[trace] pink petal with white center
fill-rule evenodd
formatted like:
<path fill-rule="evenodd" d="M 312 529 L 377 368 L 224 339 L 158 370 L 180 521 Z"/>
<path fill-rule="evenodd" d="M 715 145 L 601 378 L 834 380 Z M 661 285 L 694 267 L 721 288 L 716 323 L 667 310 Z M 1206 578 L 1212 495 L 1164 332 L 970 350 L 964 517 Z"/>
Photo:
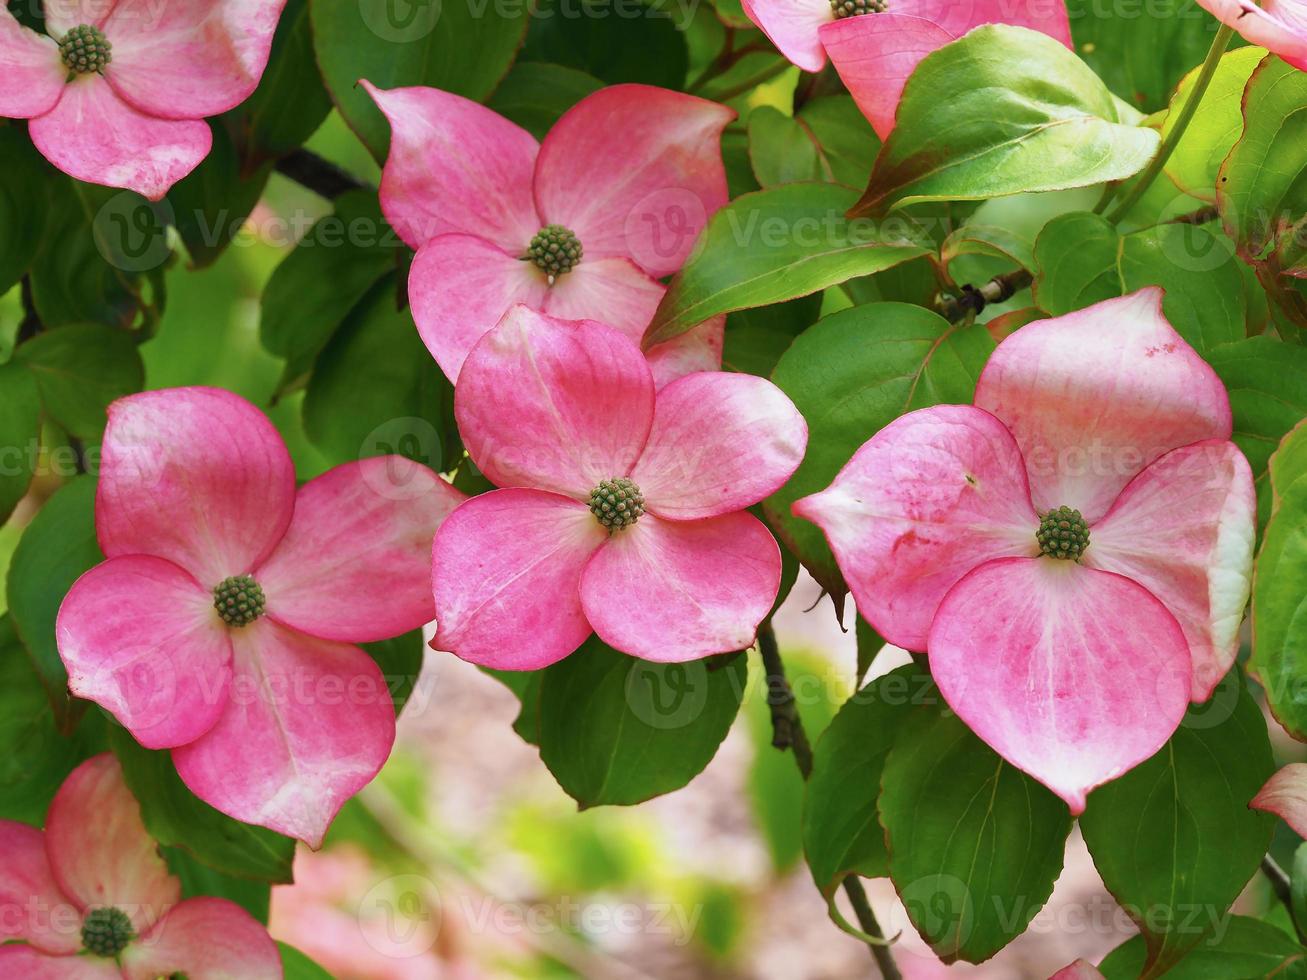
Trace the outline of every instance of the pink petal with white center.
<path fill-rule="evenodd" d="M 694 373 L 722 370 L 722 363 L 726 318 L 724 314 L 710 319 L 673 339 L 657 345 L 645 351 L 653 375 L 656 389 L 660 390 L 673 381 Z"/>
<path fill-rule="evenodd" d="M 605 87 L 581 100 L 563 116 L 544 139 L 536 165 L 534 187 L 537 209 L 545 223 L 563 224 L 578 236 L 587 258 L 627 257 L 655 278 L 669 275 L 681 267 L 708 218 L 727 202 L 728 195 L 720 142 L 724 127 L 736 116 L 734 111 L 718 103 L 646 85 L 624 84 Z"/>
<path fill-rule="evenodd" d="M 509 670 L 534 670 L 554 663 L 575 650 L 592 632 L 582 608 L 580 586 L 582 572 L 591 557 L 610 537 L 585 504 L 551 493 L 525 489 L 491 491 L 467 501 L 449 517 L 436 535 L 431 562 L 438 631 L 432 645 L 478 665 Z"/>
<path fill-rule="evenodd" d="M 147 114 L 172 119 L 196 119 L 221 114 L 244 102 L 254 92 L 268 62 L 273 37 L 286 0 L 170 0 L 164 5 L 155 0 L 118 0 L 102 28 L 114 47 L 105 76 L 124 99 Z"/>
<path fill-rule="evenodd" d="M 639 348 L 617 330 L 595 321 L 565 321 L 517 305 L 478 343 L 463 366 L 455 396 L 455 413 L 467 450 L 482 472 L 499 487 L 535 487 L 584 499 L 601 481 L 629 475 L 647 439 L 654 414 L 654 387 L 651 372 Z"/>
<path fill-rule="evenodd" d="M 46 29 L 51 36 L 57 39 L 76 26 L 83 25 L 102 26 L 118 0 L 44 0 L 43 6 Z"/>
<path fill-rule="evenodd" d="M 1007 338 L 995 349 L 977 384 L 975 405 L 993 413 L 1012 430 L 1025 459 L 1034 503 L 1040 513 L 1064 505 L 1079 510 L 1091 526 L 1105 514 L 1125 485 L 1149 464 L 1171 450 L 1207 439 L 1228 440 L 1232 429 L 1229 399 L 1218 376 L 1167 322 L 1162 311 L 1162 289 L 1151 287 L 1065 315 L 1028 324 Z"/>
<path fill-rule="evenodd" d="M 1216 17 L 1220 22 L 1237 30 L 1242 37 L 1252 44 L 1266 48 L 1300 70 L 1307 70 L 1307 5 L 1300 0 L 1269 0 L 1260 6 L 1250 0 L 1199 0 L 1199 5 Z"/>
<path fill-rule="evenodd" d="M 1190 658 L 1182 630 L 1170 612 L 1148 590 L 1124 577 L 1061 559 L 1000 558 L 980 566 L 955 585 L 941 603 L 927 640 L 931 672 L 950 707 L 1003 758 L 1053 790 L 1079 816 L 1090 790 L 1127 772 L 1162 747 L 1180 723 L 1189 702 Z"/>
<path fill-rule="evenodd" d="M 1079 959 L 1053 974 L 1048 980 L 1103 980 L 1103 974 L 1096 968 L 1085 960 Z"/>
<path fill-rule="evenodd" d="M 54 108 L 62 93 L 66 80 L 67 71 L 62 62 L 57 45 L 52 39 L 22 26 L 6 7 L 0 5 L 0 74 L 6 81 L 0 88 L 0 117 L 29 119 L 47 113 Z"/>
<path fill-rule="evenodd" d="M 1248 805 L 1252 808 L 1274 814 L 1284 820 L 1294 832 L 1302 836 L 1307 836 L 1307 763 L 1291 763 L 1276 771 Z"/>
<path fill-rule="evenodd" d="M 268 598 L 268 614 L 284 624 L 317 637 L 354 643 L 384 640 L 418 628 L 435 617 L 430 587 L 431 545 L 438 526 L 466 497 L 427 467 L 400 456 L 384 456 L 338 466 L 306 484 L 298 493 L 294 516 L 285 536 L 256 577 Z"/>
<path fill-rule="evenodd" d="M 1239 648 L 1238 633 L 1250 592 L 1255 534 L 1256 498 L 1251 469 L 1234 443 L 1212 440 L 1175 450 L 1150 465 L 1127 486 L 1106 516 L 1090 530 L 1090 546 L 1083 557 L 1087 564 L 1126 576 L 1149 590 L 1168 607 L 1183 628 L 1193 659 L 1192 701 L 1205 701 L 1234 662 Z"/>
<path fill-rule="evenodd" d="M 0 946 L 0 976 L 18 978 L 25 980 L 122 980 L 122 973 L 115 962 L 107 959 L 66 955 L 47 955 L 31 947 L 20 945 Z"/>
<path fill-rule="evenodd" d="M 68 175 L 85 182 L 133 190 L 153 201 L 161 200 L 175 183 L 187 175 L 209 154 L 213 138 L 208 124 L 201 120 L 166 120 L 142 113 L 119 97 L 104 78 L 95 74 L 81 76 L 64 86 L 63 95 L 53 110 L 30 121 L 29 134 L 35 146 L 53 164 Z"/>
<path fill-rule="evenodd" d="M 395 715 L 386 680 L 375 662 L 358 647 L 307 636 L 266 617 L 232 632 L 235 672 L 228 707 L 216 726 L 201 739 L 172 751 L 179 775 L 196 795 L 229 816 L 301 839 L 316 849 L 341 806 L 374 778 L 388 757 L 395 737 Z"/>
<path fill-rule="evenodd" d="M 822 25 L 835 22 L 830 0 L 743 0 L 743 9 L 747 17 L 764 32 L 782 54 L 792 63 L 809 72 L 818 72 L 824 67 L 826 58 L 818 32 Z"/>
<path fill-rule="evenodd" d="M 409 273 L 408 293 L 414 319 L 423 341 L 449 380 L 457 381 L 466 357 L 479 340 L 517 303 L 542 310 L 550 291 L 546 277 L 538 267 L 484 239 L 470 235 L 456 234 L 437 237 L 420 248 Z"/>
<path fill-rule="evenodd" d="M 484 106 L 454 94 L 427 87 L 396 88 L 385 92 L 364 79 L 361 83 L 391 123 L 392 140 L 380 187 L 381 203 L 387 220 L 407 243 L 415 249 L 439 235 L 459 232 L 483 237 L 514 254 L 523 254 L 532 238 L 546 222 L 538 218 L 530 189 L 539 146 L 529 133 Z"/>
<path fill-rule="evenodd" d="M 68 671 L 70 692 L 105 707 L 145 748 L 170 748 L 195 740 L 214 726 L 225 707 L 231 675 L 231 647 L 227 628 L 215 610 L 213 595 L 179 567 L 163 559 L 142 555 L 128 555 L 104 561 L 81 576 L 66 596 L 57 615 L 56 634 L 60 655 Z"/>
<path fill-rule="evenodd" d="M 249 572 L 270 554 L 290 523 L 295 497 L 294 466 L 280 436 L 264 414 L 239 396 L 220 389 L 196 387 L 147 392 L 120 399 L 109 406 L 96 508 L 97 531 L 100 547 L 108 557 L 143 553 L 168 559 L 193 574 L 203 587 L 211 589 L 227 577 Z"/>
<path fill-rule="evenodd" d="M 781 560 L 778 544 L 764 525 L 745 511 L 697 521 L 665 521 L 647 513 L 634 525 L 618 531 L 590 562 L 582 576 L 581 595 L 586 615 L 598 636 L 611 647 L 643 659 L 658 662 L 681 662 L 748 648 L 755 640 L 757 628 L 774 604 L 780 584 Z"/>
<path fill-rule="evenodd" d="M 957 38 L 929 20 L 894 11 L 850 17 L 830 23 L 821 29 L 821 40 L 837 71 L 859 108 L 881 138 L 886 140 L 893 129 L 897 108 L 907 80 L 921 60 L 933 51 Z"/>
<path fill-rule="evenodd" d="M 645 449 L 631 477 L 643 493 L 647 510 L 669 520 L 696 520 L 744 510 L 780 488 L 802 461 L 807 443 L 807 424 L 788 397 L 769 380 L 746 374 L 715 372 L 692 374 L 668 385 L 658 394 L 653 426 Z"/>
<path fill-rule="evenodd" d="M 128 915 L 138 935 L 143 933 L 181 899 L 181 883 L 171 875 L 154 841 L 145 829 L 137 801 L 126 785 L 118 760 L 108 752 L 85 761 L 68 777 L 51 804 L 46 823 L 46 845 L 52 871 L 63 892 L 83 909 L 113 905 Z"/>
<path fill-rule="evenodd" d="M 66 954 L 79 951 L 82 945 L 80 937 L 81 913 L 61 891 L 50 869 L 43 832 L 26 825 L 0 819 L 0 854 L 4 855 L 0 867 L 0 945 L 11 939 L 30 942 L 45 953 Z"/>
<path fill-rule="evenodd" d="M 976 566 L 995 557 L 1035 556 L 1039 550 L 1035 536 L 1040 520 L 1031 505 L 1022 458 L 1009 431 L 991 415 L 973 407 L 944 405 L 911 412 L 885 427 L 859 449 L 826 490 L 795 502 L 793 512 L 822 528 L 861 614 L 890 642 L 910 650 L 924 651 L 931 624 L 947 591 Z"/>
<path fill-rule="evenodd" d="M 281 980 L 283 973 L 280 952 L 264 927 L 234 902 L 212 897 L 198 897 L 183 901 L 138 942 L 130 945 L 123 955 L 124 977 L 128 980 L 153 980 L 182 974 L 192 980 Z"/>

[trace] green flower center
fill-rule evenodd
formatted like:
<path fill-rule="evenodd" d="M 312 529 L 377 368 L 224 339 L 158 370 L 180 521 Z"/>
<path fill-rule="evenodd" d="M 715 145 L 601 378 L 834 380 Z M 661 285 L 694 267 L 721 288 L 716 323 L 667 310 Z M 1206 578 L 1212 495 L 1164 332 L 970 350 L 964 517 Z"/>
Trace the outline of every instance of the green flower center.
<path fill-rule="evenodd" d="M 628 478 L 622 477 L 603 481 L 590 492 L 589 499 L 589 508 L 601 525 L 613 532 L 632 525 L 644 514 L 644 498 L 638 487 Z"/>
<path fill-rule="evenodd" d="M 561 225 L 551 224 L 542 228 L 531 240 L 525 258 L 533 262 L 548 275 L 551 282 L 558 276 L 570 271 L 580 262 L 584 250 L 577 236 L 569 229 Z"/>
<path fill-rule="evenodd" d="M 231 627 L 245 627 L 264 614 L 266 607 L 266 598 L 261 586 L 249 575 L 241 575 L 225 578 L 213 591 L 215 608 L 223 620 Z"/>
<path fill-rule="evenodd" d="M 1036 535 L 1042 555 L 1060 559 L 1079 560 L 1089 544 L 1089 528 L 1079 511 L 1066 506 L 1061 506 L 1043 514 Z"/>
<path fill-rule="evenodd" d="M 112 60 L 112 45 L 100 29 L 91 25 L 83 24 L 69 30 L 59 42 L 59 51 L 65 65 L 73 72 L 83 74 L 101 72 Z"/>
<path fill-rule="evenodd" d="M 830 0 L 831 8 L 837 20 L 870 13 L 884 13 L 888 8 L 888 0 Z"/>
<path fill-rule="evenodd" d="M 136 936 L 128 915 L 116 907 L 99 907 L 91 910 L 85 917 L 81 932 L 81 936 L 85 949 L 97 956 L 111 958 L 118 956 Z"/>

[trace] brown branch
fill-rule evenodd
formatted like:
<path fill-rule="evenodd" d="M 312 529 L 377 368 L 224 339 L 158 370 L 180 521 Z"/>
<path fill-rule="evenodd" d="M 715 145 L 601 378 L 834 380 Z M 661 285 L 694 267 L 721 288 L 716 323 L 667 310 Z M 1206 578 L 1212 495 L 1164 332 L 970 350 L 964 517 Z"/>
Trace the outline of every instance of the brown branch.
<path fill-rule="evenodd" d="M 335 164 L 304 148 L 299 148 L 280 158 L 275 165 L 278 172 L 328 200 L 333 200 L 352 190 L 368 189 L 368 185 Z"/>
<path fill-rule="evenodd" d="M 963 286 L 961 294 L 956 296 L 941 296 L 937 301 L 938 312 L 951 322 L 957 322 L 978 314 L 989 304 L 1004 302 L 1017 292 L 1031 285 L 1033 278 L 1032 274 L 1023 268 L 994 277 L 979 288 L 969 283 Z"/>

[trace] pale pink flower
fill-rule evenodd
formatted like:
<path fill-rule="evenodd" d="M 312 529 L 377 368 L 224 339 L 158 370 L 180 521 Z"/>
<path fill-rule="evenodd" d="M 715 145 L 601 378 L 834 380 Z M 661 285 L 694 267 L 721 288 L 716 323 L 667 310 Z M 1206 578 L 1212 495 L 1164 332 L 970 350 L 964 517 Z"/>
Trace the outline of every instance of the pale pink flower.
<path fill-rule="evenodd" d="M 438 525 L 464 496 L 425 467 L 399 457 L 372 457 L 337 467 L 296 489 L 294 466 L 281 438 L 263 414 L 235 394 L 216 389 L 187 387 L 128 396 L 110 406 L 95 510 L 99 545 L 108 560 L 83 575 L 64 598 L 55 628 L 72 693 L 108 709 L 147 749 L 170 749 L 179 774 L 195 794 L 236 819 L 273 828 L 317 846 L 339 807 L 379 772 L 394 742 L 395 717 L 386 681 L 374 660 L 354 644 L 393 637 L 426 624 L 435 614 L 429 590 L 430 542 Z"/>
<path fill-rule="evenodd" d="M 906 81 L 923 58 L 977 27 L 989 24 L 1005 24 L 1036 30 L 1072 47 L 1068 17 L 1062 0 L 742 0 L 745 13 L 792 63 L 809 72 L 821 71 L 828 55 L 855 101 L 882 140 L 893 130 L 896 112 Z"/>
<path fill-rule="evenodd" d="M 1249 0 L 1198 0 L 1199 4 L 1224 24 L 1235 29 L 1251 44 L 1263 47 L 1298 69 L 1307 71 L 1307 0 L 1268 0 L 1260 5 Z"/>
<path fill-rule="evenodd" d="M 1307 832 L 1307 763 L 1290 763 L 1275 772 L 1250 803 L 1249 807 L 1278 815 L 1301 837 Z"/>
<path fill-rule="evenodd" d="M 136 191 L 158 201 L 209 154 L 212 136 L 205 118 L 226 112 L 247 99 L 255 89 L 267 64 L 274 33 L 286 0 L 44 0 L 47 37 L 22 26 L 6 8 L 0 5 L 0 117 L 29 119 L 30 139 L 52 164 L 78 180 Z"/>
<path fill-rule="evenodd" d="M 1234 662 L 1251 573 L 1256 498 L 1250 467 L 1231 441 L 1230 401 L 1217 375 L 1165 320 L 1161 308 L 1162 290 L 1150 288 L 1067 315 L 1026 325 L 998 346 L 978 380 L 974 406 L 940 406 L 909 413 L 884 428 L 859 449 L 826 491 L 798 500 L 793 511 L 822 527 L 862 614 L 891 643 L 928 654 L 932 674 L 949 705 L 999 754 L 1055 791 L 1079 814 L 1089 791 L 1151 756 L 1175 731 L 1190 700 L 1204 701 Z"/>
<path fill-rule="evenodd" d="M 659 280 L 681 268 L 706 220 L 729 199 L 719 137 L 735 113 L 720 104 L 646 85 L 628 84 L 605 87 L 572 106 L 539 144 L 529 133 L 482 105 L 437 89 L 415 87 L 384 91 L 362 81 L 392 125 L 392 141 L 380 189 L 383 212 L 398 234 L 418 252 L 407 284 L 413 314 L 423 340 L 447 376 L 456 381 L 463 361 L 478 340 L 517 302 L 562 319 L 601 319 L 639 343 L 665 291 Z M 718 317 L 648 351 L 659 384 L 697 370 L 716 370 L 721 364 L 723 317 Z M 558 263 L 544 257 L 551 243 L 567 254 Z M 533 243 L 541 259 L 530 258 Z"/>
<path fill-rule="evenodd" d="M 0 950 L 0 976 L 30 980 L 146 980 L 183 974 L 191 977 L 238 976 L 245 980 L 279 980 L 283 975 L 279 951 L 263 926 L 237 905 L 225 899 L 203 896 L 182 901 L 181 882 L 172 875 L 142 822 L 139 805 L 127 787 L 117 760 L 108 753 L 88 759 L 69 776 L 51 804 L 44 832 L 23 824 L 0 820 Z"/>
<path fill-rule="evenodd" d="M 433 645 L 477 664 L 507 669 L 535 669 L 559 661 L 594 633 L 612 647 L 651 661 L 683 661 L 748 647 L 776 598 L 781 571 L 779 547 L 765 525 L 743 510 L 779 488 L 800 463 L 806 446 L 807 425 L 787 397 L 767 380 L 748 375 L 706 371 L 685 376 L 656 392 L 651 369 L 635 344 L 616 329 L 593 321 L 566 322 L 517 306 L 472 349 L 455 390 L 455 412 L 469 455 L 499 489 L 468 500 L 447 519 L 435 539 L 433 578 L 438 633 Z"/>

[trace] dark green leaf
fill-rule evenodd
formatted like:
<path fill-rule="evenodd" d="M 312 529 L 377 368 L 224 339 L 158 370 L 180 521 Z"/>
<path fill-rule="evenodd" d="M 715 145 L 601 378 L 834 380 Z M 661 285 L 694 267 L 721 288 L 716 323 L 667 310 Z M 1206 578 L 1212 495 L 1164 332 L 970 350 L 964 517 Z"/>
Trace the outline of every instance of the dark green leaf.
<path fill-rule="evenodd" d="M 1034 298 L 1041 308 L 1054 315 L 1061 315 L 1122 294 L 1117 264 L 1120 239 L 1116 229 L 1102 217 L 1088 212 L 1076 212 L 1054 219 L 1044 228 L 1035 242 L 1034 256 L 1037 272 L 1034 285 Z"/>
<path fill-rule="evenodd" d="M 269 918 L 271 887 L 268 882 L 228 875 L 197 861 L 193 856 L 183 849 L 164 846 L 161 851 L 170 871 L 181 881 L 183 899 L 204 896 L 213 896 L 229 900 L 241 907 L 259 922 L 266 924 Z"/>
<path fill-rule="evenodd" d="M 616 4 L 602 0 L 540 0 L 535 4 L 521 58 L 525 61 L 554 63 L 585 72 L 609 84 L 634 82 L 679 90 L 685 81 L 689 59 L 684 36 L 673 21 L 676 8 L 664 9 L 638 2 Z"/>
<path fill-rule="evenodd" d="M 728 315 L 723 356 L 724 369 L 769 377 L 780 357 L 798 334 L 816 322 L 820 315 L 822 295 L 817 293 L 809 296 L 773 305 L 738 311 Z"/>
<path fill-rule="evenodd" d="M 865 677 L 876 657 L 885 646 L 886 642 L 866 621 L 862 616 L 858 615 L 855 622 L 856 656 L 856 685 L 860 688 Z"/>
<path fill-rule="evenodd" d="M 1159 976 L 1185 956 L 1213 928 L 1256 871 L 1270 843 L 1275 817 L 1248 808 L 1248 803 L 1275 770 L 1266 725 L 1241 671 L 1236 668 L 1222 681 L 1210 701 L 1190 708 L 1174 736 L 1158 753 L 1123 776 L 1091 793 L 1080 826 L 1095 863 L 1110 893 L 1140 925 L 1148 951 L 1146 977 Z"/>
<path fill-rule="evenodd" d="M 680 664 L 657 664 L 621 654 L 593 637 L 575 653 L 545 670 L 541 686 L 539 717 L 541 757 L 565 791 L 584 808 L 604 804 L 633 804 L 682 788 L 711 761 L 737 714 L 747 682 L 747 657 L 738 655 L 727 664 L 703 660 Z"/>
<path fill-rule="evenodd" d="M 302 952 L 280 941 L 278 945 L 281 955 L 284 974 L 284 980 L 333 980 L 332 975 Z"/>
<path fill-rule="evenodd" d="M 421 630 L 415 630 L 400 636 L 385 640 L 361 644 L 362 648 L 377 662 L 387 683 L 397 714 L 401 712 L 407 703 L 418 694 L 426 696 L 431 692 L 414 692 L 421 673 L 426 648 Z M 419 704 L 418 709 L 424 708 L 426 704 Z"/>
<path fill-rule="evenodd" d="M 0 129 L 0 171 L 5 177 L 0 183 L 0 262 L 0 295 L 4 294 L 26 273 L 39 249 L 46 226 L 50 204 L 50 171 L 21 128 L 11 125 Z"/>
<path fill-rule="evenodd" d="M 1307 952 L 1283 932 L 1268 923 L 1244 916 L 1226 916 L 1218 923 L 1210 936 L 1206 936 L 1174 967 L 1165 974 L 1166 980 L 1230 980 L 1260 977 L 1274 977 L 1278 980 L 1303 980 L 1307 975 Z M 1143 975 L 1148 953 L 1144 936 L 1135 936 L 1111 952 L 1098 968 L 1107 980 L 1133 980 Z"/>
<path fill-rule="evenodd" d="M 540 687 L 544 671 L 507 671 L 488 668 L 482 668 L 483 672 L 493 677 L 512 691 L 522 705 L 513 725 L 514 730 L 527 744 L 539 745 L 539 721 Z"/>
<path fill-rule="evenodd" d="M 17 347 L 15 359 L 29 368 L 39 390 L 45 412 L 71 435 L 90 441 L 98 441 L 107 421 L 106 408 L 115 399 L 141 390 L 144 384 L 144 369 L 135 339 L 124 331 L 97 324 L 77 324 L 46 331 Z"/>
<path fill-rule="evenodd" d="M 209 123 L 213 134 L 213 148 L 201 164 L 172 188 L 168 199 L 173 211 L 174 222 L 195 267 L 202 268 L 215 262 L 242 228 L 262 194 L 272 171 L 271 163 L 262 164 L 249 172 L 244 171 L 238 152 L 224 126 L 216 121 Z"/>
<path fill-rule="evenodd" d="M 585 72 L 561 65 L 536 62 L 518 62 L 496 89 L 488 104 L 490 108 L 531 132 L 538 139 L 543 139 L 549 130 L 566 111 L 586 96 L 600 89 L 604 83 Z"/>
<path fill-rule="evenodd" d="M 12 362 L 0 365 L 0 468 L 0 523 L 7 521 L 17 504 L 25 495 L 30 484 L 39 448 L 40 399 L 35 381 L 25 365 Z"/>

